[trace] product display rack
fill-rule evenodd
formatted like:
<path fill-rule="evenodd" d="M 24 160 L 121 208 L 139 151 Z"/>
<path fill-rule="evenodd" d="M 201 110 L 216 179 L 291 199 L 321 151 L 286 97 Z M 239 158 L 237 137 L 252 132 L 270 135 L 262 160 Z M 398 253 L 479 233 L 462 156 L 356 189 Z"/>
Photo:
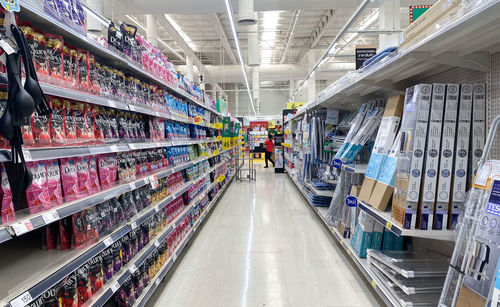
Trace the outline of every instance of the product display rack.
<path fill-rule="evenodd" d="M 116 52 L 99 44 L 99 43 L 84 35 L 75 31 L 74 29 L 56 19 L 37 7 L 30 1 L 19 1 L 21 6 L 20 15 L 24 19 L 29 20 L 40 28 L 51 28 L 51 31 L 55 32 L 79 46 L 88 50 L 97 55 L 108 63 L 142 77 L 154 82 L 158 83 L 176 94 L 185 98 L 190 102 L 194 103 L 220 116 L 224 115 L 206 106 L 187 93 L 180 89 L 175 87 L 171 84 L 158 78 L 146 70 L 137 65 Z"/>
<path fill-rule="evenodd" d="M 343 77 L 320 93 L 315 100 L 301 107 L 288 121 L 300 118 L 305 114 L 320 107 L 334 106 L 338 108 L 357 109 L 371 94 L 383 94 L 390 95 L 396 92 L 403 91 L 416 80 L 421 80 L 451 68 L 464 68 L 469 70 L 485 72 L 489 69 L 489 52 L 496 52 L 500 38 L 494 35 L 499 28 L 498 15 L 500 8 L 500 0 L 490 0 L 480 2 L 455 20 L 437 29 L 435 33 L 406 49 L 400 50 L 397 54 L 390 56 L 365 70 L 353 72 Z"/>
<path fill-rule="evenodd" d="M 152 204 L 146 209 L 140 212 L 132 219 L 111 234 L 103 238 L 93 245 L 82 249 L 73 250 L 68 253 L 58 251 L 58 253 L 47 255 L 47 251 L 38 249 L 29 255 L 26 260 L 16 263 L 21 267 L 9 266 L 8 271 L 1 274 L 5 276 L 16 273 L 16 276 L 24 280 L 28 280 L 32 286 L 27 286 L 27 291 L 20 294 L 20 288 L 17 292 L 12 291 L 5 301 L 0 302 L 0 305 L 4 306 L 9 304 L 14 307 L 18 298 L 28 296 L 35 298 L 41 295 L 66 276 L 88 261 L 141 224 L 154 214 L 162 209 L 171 202 L 209 174 L 225 163 L 225 160 L 206 171 L 205 175 L 185 183 L 170 195 L 154 204 Z M 173 222 L 169 224 L 166 231 L 162 234 L 163 240 L 167 235 L 185 217 L 190 214 L 199 201 L 188 204 L 185 208 L 182 213 L 177 216 Z M 43 271 L 36 274 L 36 280 L 33 280 L 33 273 L 29 267 L 23 270 L 27 263 L 37 263 L 37 260 L 47 262 L 47 264 L 57 264 L 56 266 L 45 268 Z M 139 254 L 145 253 L 146 256 L 138 258 L 143 261 L 149 253 L 145 251 L 150 249 L 144 248 Z M 203 194 L 203 196 L 207 194 L 214 185 L 210 185 Z M 117 278 L 123 282 L 126 277 Z M 41 219 L 44 223 L 44 218 L 38 218 L 35 220 Z M 50 223 L 54 222 L 57 219 L 53 219 Z M 113 294 L 111 294 L 103 303 Z M 134 185 L 137 183 L 130 183 Z"/>

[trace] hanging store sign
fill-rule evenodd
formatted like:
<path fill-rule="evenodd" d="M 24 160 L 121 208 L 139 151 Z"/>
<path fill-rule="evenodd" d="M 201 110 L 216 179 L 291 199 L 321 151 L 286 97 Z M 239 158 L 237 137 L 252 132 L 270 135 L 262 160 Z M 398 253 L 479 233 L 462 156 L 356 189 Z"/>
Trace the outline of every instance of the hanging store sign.
<path fill-rule="evenodd" d="M 376 48 L 372 47 L 356 47 L 355 51 L 356 63 L 356 70 L 357 70 L 362 67 L 365 61 L 376 55 Z"/>

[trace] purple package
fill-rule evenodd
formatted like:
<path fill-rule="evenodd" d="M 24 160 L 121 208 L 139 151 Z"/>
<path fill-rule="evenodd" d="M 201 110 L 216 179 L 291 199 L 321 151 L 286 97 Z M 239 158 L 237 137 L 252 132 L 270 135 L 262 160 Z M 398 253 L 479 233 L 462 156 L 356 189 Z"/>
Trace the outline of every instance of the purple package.
<path fill-rule="evenodd" d="M 150 239 L 149 232 L 149 225 L 145 225 L 148 223 L 145 223 L 141 225 L 142 235 L 142 241 L 144 246 L 148 244 L 149 244 Z"/>
<path fill-rule="evenodd" d="M 123 236 L 121 240 L 121 251 L 122 265 L 126 265 L 131 259 L 130 244 L 130 236 L 127 234 Z"/>
<path fill-rule="evenodd" d="M 73 24 L 76 28 L 76 30 L 83 34 L 86 34 L 86 24 L 85 13 L 82 5 L 80 0 L 70 0 L 71 4 L 72 14 L 72 22 Z"/>
<path fill-rule="evenodd" d="M 115 274 L 119 272 L 122 266 L 122 261 L 121 257 L 122 249 L 122 245 L 121 241 L 118 241 L 112 244 L 113 253 L 112 251 L 113 257 L 113 274 Z"/>
<path fill-rule="evenodd" d="M 58 6 L 59 6 L 58 3 L 60 1 L 54 0 L 45 0 L 43 1 L 44 11 L 46 12 L 50 15 L 56 18 L 57 19 L 61 19 L 60 14 Z"/>
<path fill-rule="evenodd" d="M 110 280 L 113 276 L 113 248 L 111 247 L 102 252 L 103 265 L 104 283 L 105 283 Z"/>

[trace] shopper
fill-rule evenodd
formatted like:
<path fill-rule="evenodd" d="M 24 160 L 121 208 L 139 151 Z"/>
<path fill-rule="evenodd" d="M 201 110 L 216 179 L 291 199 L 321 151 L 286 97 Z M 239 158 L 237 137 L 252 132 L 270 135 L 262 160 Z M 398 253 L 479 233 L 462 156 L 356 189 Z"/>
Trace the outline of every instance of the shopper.
<path fill-rule="evenodd" d="M 270 160 L 274 168 L 275 164 L 275 163 L 271 158 L 273 151 L 274 147 L 273 138 L 271 134 L 268 135 L 268 140 L 265 141 L 266 150 L 265 155 L 265 160 L 266 166 L 263 168 L 268 168 L 268 160 Z"/>

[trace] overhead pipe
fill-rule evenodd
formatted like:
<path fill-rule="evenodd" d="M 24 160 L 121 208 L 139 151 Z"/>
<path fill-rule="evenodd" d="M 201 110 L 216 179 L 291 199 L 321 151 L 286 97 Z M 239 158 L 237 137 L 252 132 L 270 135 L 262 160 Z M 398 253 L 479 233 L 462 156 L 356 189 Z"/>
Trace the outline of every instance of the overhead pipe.
<path fill-rule="evenodd" d="M 254 0 L 239 0 L 239 9 L 238 24 L 241 25 L 255 25 L 257 22 L 257 20 L 254 13 L 255 13 L 254 8 Z"/>
<path fill-rule="evenodd" d="M 247 33 L 248 44 L 248 65 L 251 66 L 260 66 L 259 51 L 258 30 L 258 26 L 259 25 L 255 24 L 247 27 L 251 30 Z"/>

